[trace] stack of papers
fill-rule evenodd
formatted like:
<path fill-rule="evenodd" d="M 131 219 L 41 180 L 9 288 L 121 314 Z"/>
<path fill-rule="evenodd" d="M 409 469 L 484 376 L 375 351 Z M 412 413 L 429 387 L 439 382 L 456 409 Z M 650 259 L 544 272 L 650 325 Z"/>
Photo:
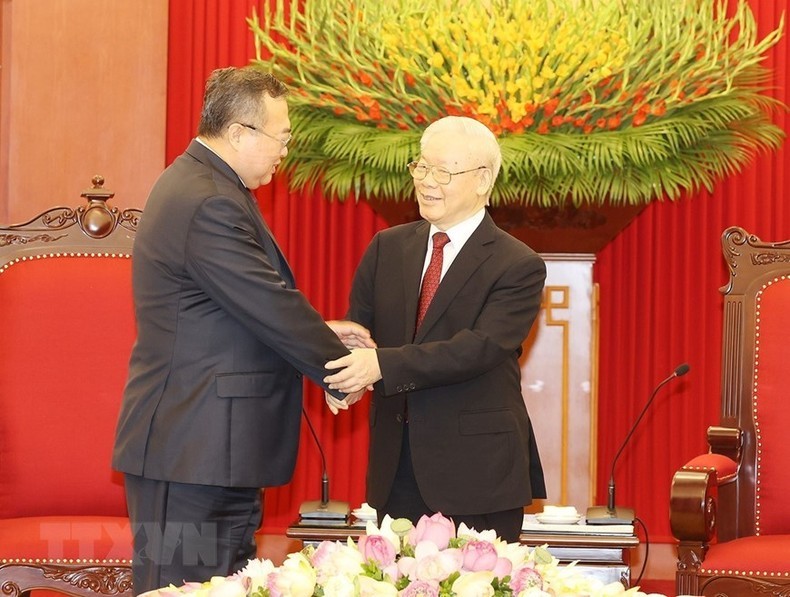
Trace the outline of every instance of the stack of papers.
<path fill-rule="evenodd" d="M 523 519 L 522 528 L 522 532 L 545 533 L 572 533 L 594 535 L 622 535 L 629 536 L 634 534 L 634 525 L 587 525 L 582 517 L 578 522 L 567 524 L 553 524 L 540 522 L 535 514 L 525 514 Z"/>

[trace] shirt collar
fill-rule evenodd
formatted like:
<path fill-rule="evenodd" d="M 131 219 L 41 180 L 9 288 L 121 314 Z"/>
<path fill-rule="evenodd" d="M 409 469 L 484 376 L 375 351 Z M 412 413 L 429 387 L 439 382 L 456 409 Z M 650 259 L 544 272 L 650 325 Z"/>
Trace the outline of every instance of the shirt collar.
<path fill-rule="evenodd" d="M 485 216 L 485 209 L 484 207 L 468 218 L 444 231 L 448 236 L 454 247 L 458 250 L 462 247 L 471 236 L 483 220 Z M 431 224 L 428 238 L 432 238 L 435 233 L 440 231 L 435 225 Z"/>
<path fill-rule="evenodd" d="M 227 161 L 218 154 L 214 149 L 198 136 L 199 137 L 195 137 L 195 140 L 207 149 L 213 153 L 224 162 L 227 164 Z M 228 165 L 234 172 L 244 188 L 251 192 L 246 186 L 241 178 L 235 170 L 228 164 Z"/>

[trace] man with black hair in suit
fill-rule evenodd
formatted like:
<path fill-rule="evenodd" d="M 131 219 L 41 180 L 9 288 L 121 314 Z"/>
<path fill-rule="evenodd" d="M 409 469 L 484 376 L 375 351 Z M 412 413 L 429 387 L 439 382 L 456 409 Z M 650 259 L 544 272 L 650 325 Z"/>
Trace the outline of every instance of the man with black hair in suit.
<path fill-rule="evenodd" d="M 197 137 L 155 183 L 140 221 L 133 254 L 133 287 L 138 336 L 130 361 L 129 375 L 119 420 L 112 464 L 124 473 L 128 507 L 134 535 L 133 581 L 135 594 L 163 586 L 230 575 L 256 556 L 254 533 L 261 521 L 261 488 L 287 483 L 293 475 L 299 437 L 303 374 L 329 389 L 323 381 L 325 362 L 348 354 L 347 346 L 374 346 L 366 329 L 350 322 L 326 322 L 296 288 L 292 273 L 250 191 L 270 182 L 278 164 L 287 154 L 291 136 L 285 85 L 272 76 L 251 67 L 218 69 L 208 79 Z M 332 391 L 335 409 L 349 388 Z"/>

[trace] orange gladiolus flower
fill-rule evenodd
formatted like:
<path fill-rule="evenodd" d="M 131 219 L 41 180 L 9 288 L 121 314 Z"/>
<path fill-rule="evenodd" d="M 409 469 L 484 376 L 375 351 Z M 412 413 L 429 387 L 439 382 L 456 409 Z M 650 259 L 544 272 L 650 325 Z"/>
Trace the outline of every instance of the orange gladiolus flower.
<path fill-rule="evenodd" d="M 666 105 L 664 100 L 659 100 L 653 104 L 650 111 L 654 116 L 663 116 L 666 112 Z"/>
<path fill-rule="evenodd" d="M 548 117 L 553 115 L 557 108 L 559 103 L 559 99 L 555 97 L 548 101 L 543 105 L 543 111 L 544 115 Z"/>

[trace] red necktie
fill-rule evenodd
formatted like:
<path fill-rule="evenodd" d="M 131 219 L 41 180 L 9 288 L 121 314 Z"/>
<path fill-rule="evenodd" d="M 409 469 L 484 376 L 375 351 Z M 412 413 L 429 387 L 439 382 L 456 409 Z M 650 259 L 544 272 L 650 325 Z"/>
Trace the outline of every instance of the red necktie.
<path fill-rule="evenodd" d="M 436 232 L 432 238 L 433 248 L 431 259 L 424 276 L 420 293 L 416 325 L 415 330 L 419 329 L 429 306 L 438 288 L 440 282 L 443 260 L 443 248 L 450 240 L 447 234 L 443 232 Z"/>

